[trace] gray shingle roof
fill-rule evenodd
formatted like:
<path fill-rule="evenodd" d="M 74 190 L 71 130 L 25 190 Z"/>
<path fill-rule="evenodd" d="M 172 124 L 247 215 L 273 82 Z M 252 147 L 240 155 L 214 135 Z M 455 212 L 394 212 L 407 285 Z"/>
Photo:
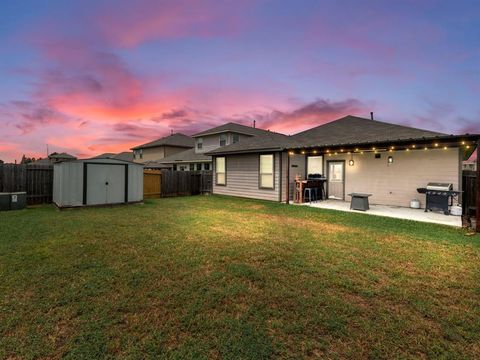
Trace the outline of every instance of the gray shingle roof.
<path fill-rule="evenodd" d="M 163 164 L 181 162 L 196 162 L 203 161 L 207 162 L 212 160 L 211 156 L 207 156 L 203 154 L 197 153 L 195 153 L 195 149 L 188 149 L 188 150 L 174 154 L 164 158 L 155 161 L 156 163 Z"/>
<path fill-rule="evenodd" d="M 257 135 L 261 135 L 269 131 L 264 129 L 255 128 L 243 125 L 236 123 L 231 122 L 215 127 L 193 135 L 193 137 L 198 137 L 216 134 L 228 132 L 234 132 L 253 136 Z"/>
<path fill-rule="evenodd" d="M 273 132 L 250 138 L 237 143 L 210 151 L 207 155 L 216 155 L 234 153 L 256 152 L 269 151 L 278 151 L 296 148 L 319 147 L 363 144 L 428 139 L 445 139 L 455 136 L 432 131 L 420 129 L 373 120 L 349 115 L 339 119 L 296 134 L 291 136 L 275 133 Z"/>
<path fill-rule="evenodd" d="M 428 138 L 433 138 L 447 135 L 442 133 L 394 124 L 363 118 L 350 115 L 339 119 L 293 135 L 292 138 L 298 142 L 300 146 L 326 146 L 383 142 Z"/>
<path fill-rule="evenodd" d="M 139 149 L 155 147 L 160 146 L 170 146 L 179 147 L 190 148 L 194 147 L 194 139 L 191 137 L 180 133 L 176 133 L 165 137 L 131 148 L 131 150 L 135 150 Z"/>
<path fill-rule="evenodd" d="M 132 161 L 133 163 L 133 152 L 129 151 L 125 152 L 122 152 L 117 154 L 115 153 L 103 153 L 99 155 L 93 157 L 90 159 L 100 159 L 104 158 L 109 159 L 115 159 L 119 160 Z"/>

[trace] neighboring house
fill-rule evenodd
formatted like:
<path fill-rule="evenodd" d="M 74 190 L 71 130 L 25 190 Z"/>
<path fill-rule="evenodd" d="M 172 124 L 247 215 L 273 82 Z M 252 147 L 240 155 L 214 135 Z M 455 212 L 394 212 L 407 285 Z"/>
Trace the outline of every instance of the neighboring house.
<path fill-rule="evenodd" d="M 91 158 L 94 159 L 98 159 L 102 158 L 115 159 L 120 160 L 129 161 L 133 162 L 133 152 L 129 151 L 125 152 L 115 153 L 104 153 Z"/>
<path fill-rule="evenodd" d="M 462 165 L 463 170 L 475 171 L 477 170 L 477 166 L 476 160 L 466 160 L 468 161 L 464 161 Z"/>
<path fill-rule="evenodd" d="M 417 193 L 417 188 L 424 187 L 430 182 L 452 183 L 455 190 L 461 188 L 462 160 L 468 159 L 474 151 L 480 135 L 450 135 L 351 116 L 348 116 L 291 136 L 271 133 L 210 151 L 206 154 L 213 156 L 213 193 L 286 202 L 293 198 L 294 184 L 297 175 L 304 179 L 309 174 L 321 174 L 327 177 L 326 185 L 327 197 L 331 199 L 348 200 L 348 194 L 352 192 L 372 194 L 370 201 L 374 204 L 409 206 L 411 199 L 425 197 Z"/>
<path fill-rule="evenodd" d="M 192 136 L 195 141 L 195 147 L 173 155 L 155 161 L 159 166 L 166 167 L 176 170 L 182 171 L 207 170 L 211 170 L 212 166 L 212 161 L 211 156 L 204 155 L 206 152 L 250 139 L 257 136 L 262 136 L 270 133 L 269 131 L 230 122 L 207 130 L 196 134 Z M 148 166 L 153 166 L 153 164 L 148 164 Z"/>
<path fill-rule="evenodd" d="M 175 133 L 168 136 L 158 139 L 154 141 L 137 146 L 131 149 L 133 152 L 133 158 L 135 162 L 145 163 L 146 162 L 159 160 L 169 156 L 186 150 L 194 147 L 194 139 L 186 135 L 179 133 Z"/>
<path fill-rule="evenodd" d="M 76 157 L 67 153 L 63 152 L 64 153 L 54 153 L 50 154 L 47 158 L 41 159 L 31 163 L 29 164 L 36 165 L 51 165 L 55 163 L 66 161 L 72 161 L 77 159 Z"/>

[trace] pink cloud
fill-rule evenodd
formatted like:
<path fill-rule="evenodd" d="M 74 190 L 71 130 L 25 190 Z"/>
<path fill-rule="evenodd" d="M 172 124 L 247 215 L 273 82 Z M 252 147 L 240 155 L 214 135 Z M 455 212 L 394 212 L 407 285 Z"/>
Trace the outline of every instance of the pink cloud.
<path fill-rule="evenodd" d="M 121 47 L 131 47 L 148 40 L 187 37 L 200 37 L 223 36 L 235 34 L 246 27 L 244 14 L 246 10 L 252 6 L 252 1 L 248 0 L 244 1 L 224 0 L 226 1 L 204 0 L 193 1 L 189 0 L 163 1 L 158 0 L 140 0 L 133 2 L 119 2 L 114 7 L 110 6 L 101 8 L 94 22 L 109 43 Z"/>

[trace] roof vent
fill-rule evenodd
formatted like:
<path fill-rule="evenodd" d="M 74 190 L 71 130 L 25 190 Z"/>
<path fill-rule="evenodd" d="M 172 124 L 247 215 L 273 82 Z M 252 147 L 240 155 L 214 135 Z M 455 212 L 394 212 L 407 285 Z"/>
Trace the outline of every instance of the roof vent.
<path fill-rule="evenodd" d="M 374 113 L 372 112 L 370 112 L 371 120 L 374 120 Z"/>

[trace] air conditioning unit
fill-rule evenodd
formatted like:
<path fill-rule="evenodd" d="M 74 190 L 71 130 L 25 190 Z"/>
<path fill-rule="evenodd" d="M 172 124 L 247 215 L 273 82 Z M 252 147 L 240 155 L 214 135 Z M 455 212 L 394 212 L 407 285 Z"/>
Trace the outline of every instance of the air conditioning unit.
<path fill-rule="evenodd" d="M 26 206 L 26 199 L 27 195 L 26 192 L 13 192 L 11 193 L 10 194 L 10 210 L 20 210 L 25 208 Z"/>
<path fill-rule="evenodd" d="M 1 192 L 0 195 L 0 211 L 5 211 L 10 210 L 10 193 L 5 192 Z"/>

